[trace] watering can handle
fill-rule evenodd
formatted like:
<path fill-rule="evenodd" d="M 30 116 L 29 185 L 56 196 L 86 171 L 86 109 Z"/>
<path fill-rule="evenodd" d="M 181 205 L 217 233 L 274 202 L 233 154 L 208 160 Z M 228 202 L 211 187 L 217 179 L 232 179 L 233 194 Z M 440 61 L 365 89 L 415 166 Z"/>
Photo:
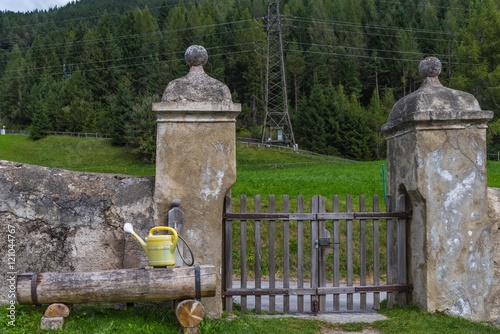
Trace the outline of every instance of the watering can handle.
<path fill-rule="evenodd" d="M 175 229 L 171 228 L 172 227 L 162 226 L 156 226 L 151 229 L 149 233 L 150 237 L 152 235 L 154 231 L 160 230 L 164 230 L 169 231 L 174 235 L 174 242 L 173 240 L 174 245 L 176 245 L 178 240 L 178 235 Z"/>

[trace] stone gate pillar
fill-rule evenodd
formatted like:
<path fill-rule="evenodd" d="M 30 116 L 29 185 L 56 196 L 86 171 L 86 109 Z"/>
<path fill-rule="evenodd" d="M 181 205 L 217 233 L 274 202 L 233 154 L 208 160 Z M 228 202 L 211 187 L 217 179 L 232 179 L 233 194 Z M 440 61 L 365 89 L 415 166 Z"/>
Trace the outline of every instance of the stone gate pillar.
<path fill-rule="evenodd" d="M 438 78 L 442 64 L 437 58 L 429 57 L 420 62 L 419 71 L 425 78 L 421 87 L 413 93 L 401 99 L 394 105 L 387 122 L 381 129 L 387 134 L 388 157 L 389 191 L 393 198 L 402 193 L 409 195 L 412 217 L 408 227 L 408 281 L 413 285 L 412 302 L 424 309 L 431 311 L 442 311 L 476 320 L 485 320 L 494 280 L 492 225 L 487 219 L 486 140 L 487 121 L 493 117 L 493 112 L 482 110 L 474 97 L 467 93 L 443 87 Z"/>
<path fill-rule="evenodd" d="M 193 250 L 196 264 L 213 264 L 218 268 L 216 297 L 202 299 L 208 315 L 219 317 L 222 312 L 221 285 L 222 255 L 222 217 L 224 197 L 236 180 L 235 127 L 235 119 L 241 109 L 241 105 L 232 103 L 230 91 L 223 83 L 208 76 L 203 69 L 208 59 L 207 51 L 202 46 L 191 46 L 186 50 L 185 59 L 190 67 L 189 73 L 185 76 L 169 83 L 163 95 L 160 103 L 153 104 L 153 109 L 157 114 L 157 149 L 155 191 L 154 198 L 156 206 L 155 215 L 155 225 L 167 225 L 167 213 L 174 198 L 180 200 L 180 206 L 184 213 L 183 236 Z"/>

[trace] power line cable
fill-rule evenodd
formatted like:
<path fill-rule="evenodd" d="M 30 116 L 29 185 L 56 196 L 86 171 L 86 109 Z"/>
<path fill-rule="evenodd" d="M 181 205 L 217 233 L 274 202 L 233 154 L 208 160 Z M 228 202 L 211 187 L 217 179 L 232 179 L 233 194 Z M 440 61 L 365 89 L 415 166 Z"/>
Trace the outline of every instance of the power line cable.
<path fill-rule="evenodd" d="M 77 63 L 72 63 L 76 67 L 84 65 L 90 65 L 102 63 L 113 62 L 120 62 L 137 59 L 152 58 L 148 55 L 143 54 L 138 56 L 107 59 L 101 60 L 90 61 Z M 247 50 L 240 50 L 243 51 L 254 51 L 260 48 L 256 46 L 259 42 L 265 42 L 265 40 L 260 40 L 262 41 L 257 41 L 242 43 L 227 45 L 211 47 L 205 48 L 208 50 L 217 50 L 229 48 L 237 48 L 245 46 L 252 46 L 254 47 Z M 170 56 L 174 57 L 173 62 L 184 56 L 184 51 L 176 51 L 178 52 L 160 53 L 155 55 L 155 57 L 161 57 Z M 35 71 L 41 71 L 61 68 L 61 65 L 57 64 L 59 65 L 36 67 L 32 68 L 28 67 L 28 70 Z M 16 70 L 4 71 L 4 73 L 16 73 L 20 71 L 19 69 L 14 69 Z M 215 55 L 210 55 L 211 58 Z"/>
<path fill-rule="evenodd" d="M 456 35 L 452 32 L 448 32 L 437 30 L 426 29 L 416 28 L 406 28 L 390 26 L 369 24 L 354 23 L 350 22 L 333 20 L 328 20 L 306 17 L 290 16 L 286 16 L 285 19 L 290 19 L 295 21 L 311 23 L 322 23 L 326 24 L 333 25 L 349 26 L 359 28 L 372 28 L 384 30 L 388 30 L 414 32 L 429 33 L 433 34 Z"/>
<path fill-rule="evenodd" d="M 403 36 L 396 34 L 390 34 L 370 31 L 356 30 L 339 30 L 331 29 L 326 27 L 322 29 L 317 26 L 314 27 L 314 32 L 333 33 L 339 34 L 337 33 L 355 34 L 360 35 L 364 37 L 371 36 L 375 37 L 377 36 L 382 37 L 386 37 L 395 39 L 399 38 L 403 38 Z M 439 38 L 431 38 L 427 36 L 420 36 L 420 33 L 425 34 L 421 30 L 403 29 L 395 29 L 390 29 L 396 31 L 402 31 L 407 32 L 413 34 L 412 37 L 417 40 L 433 41 L 438 42 L 448 42 L 455 41 L 459 42 L 461 40 L 452 37 L 456 36 L 451 34 L 449 39 Z M 308 30 L 312 27 L 298 25 L 288 24 L 289 27 L 296 29 Z M 306 22 L 310 23 L 314 23 L 316 21 L 312 20 Z M 363 27 L 363 25 L 357 25 L 357 27 Z M 320 24 L 324 22 L 319 21 Z M 385 30 L 389 30 L 388 28 Z M 427 33 L 427 31 L 424 32 Z"/>
<path fill-rule="evenodd" d="M 68 43 L 54 43 L 30 48 L 30 51 L 34 52 L 43 49 L 45 53 L 51 50 L 56 50 L 62 47 L 71 48 L 91 46 L 103 42 L 107 42 L 110 44 L 115 43 L 120 40 L 129 40 L 129 41 L 135 37 L 148 37 L 158 35 L 163 37 L 165 33 L 169 34 L 179 32 L 184 32 L 192 30 L 201 29 L 206 30 L 210 27 L 221 25 L 225 25 L 249 22 L 254 20 L 243 20 L 241 21 L 234 21 L 222 24 L 199 26 L 187 28 L 164 31 L 146 33 L 140 34 L 124 35 L 114 36 L 107 38 L 92 40 L 85 40 Z M 225 35 L 228 32 L 215 32 L 217 33 L 202 34 L 195 37 L 200 39 L 215 36 Z M 262 26 L 255 26 L 257 27 L 232 30 L 232 32 L 238 32 L 256 30 L 262 28 Z M 111 45 L 105 48 L 99 48 L 99 51 L 107 51 L 116 49 L 115 45 Z M 143 41 L 139 41 L 136 43 L 127 45 L 127 47 L 132 48 L 135 46 L 143 46 Z M 82 54 L 79 50 L 72 52 L 66 53 L 63 55 L 68 57 L 73 55 Z M 180 38 L 181 42 L 193 37 L 189 36 Z M 32 60 L 36 60 L 44 57 L 33 57 Z M 7 63 L 8 59 L 0 62 L 1 63 Z M 161 43 L 161 40 L 156 41 Z"/>
<path fill-rule="evenodd" d="M 169 60 L 157 60 L 141 62 L 137 62 L 132 64 L 119 64 L 97 68 L 79 68 L 80 72 L 100 71 L 113 69 L 126 68 L 131 68 L 141 66 L 175 62 L 180 59 L 171 59 Z M 34 75 L 23 75 L 3 77 L 3 79 L 7 80 L 20 79 L 40 78 L 44 76 L 63 76 L 63 71 L 55 73 L 45 73 Z M 251 53 L 263 49 L 261 48 L 255 48 L 253 49 L 245 50 L 228 52 L 213 54 L 210 55 L 210 58 L 224 57 L 236 54 Z M 54 68 L 61 68 L 61 66 L 50 66 L 46 67 L 38 68 L 39 71 L 48 70 Z M 103 63 L 104 61 L 99 62 L 74 64 L 75 67 L 86 65 L 90 65 L 94 64 Z M 20 69 L 11 71 L 13 73 L 19 73 L 26 72 L 26 69 Z M 173 54 L 184 54 L 184 52 L 177 52 Z"/>
<path fill-rule="evenodd" d="M 296 53 L 301 53 L 316 54 L 333 56 L 344 57 L 360 58 L 365 59 L 372 59 L 376 60 L 378 59 L 398 61 L 419 63 L 423 59 L 419 58 L 411 59 L 393 57 L 389 57 L 369 55 L 360 55 L 356 54 L 340 53 L 320 51 L 315 51 L 307 50 L 303 51 L 290 49 L 289 52 Z M 444 64 L 456 65 L 479 66 L 482 64 L 477 64 L 458 62 L 449 62 L 442 60 L 441 62 Z"/>
<path fill-rule="evenodd" d="M 48 44 L 40 46 L 36 46 L 29 48 L 34 50 L 41 49 L 45 50 L 49 48 L 60 48 L 66 46 L 83 46 L 87 44 L 91 44 L 103 42 L 111 42 L 119 40 L 129 40 L 135 38 L 140 38 L 156 36 L 162 36 L 165 34 L 184 32 L 201 29 L 206 31 L 208 28 L 221 26 L 237 24 L 255 21 L 253 18 L 248 20 L 234 21 L 216 24 L 197 26 L 176 29 L 162 30 L 151 32 L 134 34 L 124 35 L 115 35 L 111 34 L 111 37 L 96 39 L 75 41 L 71 42 L 53 43 Z M 260 26 L 252 28 L 250 29 L 258 29 L 263 27 L 261 24 Z M 249 30 L 248 28 L 237 30 L 238 31 Z M 215 34 L 222 34 L 225 32 L 220 32 Z M 202 37 L 208 34 L 203 34 Z"/>
<path fill-rule="evenodd" d="M 423 3 L 417 2 L 419 3 L 409 4 L 405 2 L 382 0 L 381 0 L 376 1 L 379 3 L 384 3 L 395 4 L 407 7 L 411 6 L 414 7 L 421 7 L 425 8 L 428 4 L 427 2 Z M 438 8 L 452 10 L 450 9 L 457 10 L 461 10 L 466 11 L 470 10 L 468 8 L 460 7 L 453 7 L 449 6 L 437 5 L 432 4 L 431 6 L 435 8 Z"/>
<path fill-rule="evenodd" d="M 317 47 L 334 49 L 362 51 L 368 51 L 366 52 L 372 51 L 390 53 L 405 54 L 418 56 L 422 57 L 422 52 L 410 51 L 403 51 L 383 49 L 379 49 L 360 47 L 354 47 L 342 45 L 321 44 L 315 43 L 308 43 L 292 41 L 287 44 L 293 44 L 305 46 L 310 47 Z M 446 57 L 449 55 L 441 54 L 433 54 L 434 56 L 439 57 Z M 287 51 L 291 51 L 288 48 Z"/>

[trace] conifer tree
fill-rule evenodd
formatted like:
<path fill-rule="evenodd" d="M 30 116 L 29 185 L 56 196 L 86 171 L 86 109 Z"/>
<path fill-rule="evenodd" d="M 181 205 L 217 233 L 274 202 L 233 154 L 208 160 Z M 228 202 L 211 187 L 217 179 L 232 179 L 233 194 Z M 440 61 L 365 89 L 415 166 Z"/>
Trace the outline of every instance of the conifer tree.
<path fill-rule="evenodd" d="M 30 118 L 26 113 L 24 107 L 24 96 L 26 93 L 26 74 L 25 63 L 21 52 L 18 46 L 16 44 L 9 55 L 9 59 L 0 81 L 0 118 L 9 125 L 25 125 L 29 124 Z"/>
<path fill-rule="evenodd" d="M 37 109 L 33 115 L 32 122 L 30 128 L 30 138 L 33 140 L 38 140 L 44 138 L 50 134 L 50 123 L 45 106 L 42 106 L 38 109 Z"/>
<path fill-rule="evenodd" d="M 116 145 L 124 145 L 128 143 L 126 130 L 127 126 L 131 121 L 131 116 L 133 105 L 131 82 L 127 76 L 123 76 L 118 86 L 116 95 L 114 97 L 111 104 L 107 119 L 107 126 L 108 132 L 112 139 L 112 143 Z"/>
<path fill-rule="evenodd" d="M 159 100 L 159 95 L 141 97 L 133 106 L 130 115 L 130 120 L 125 126 L 127 143 L 137 150 L 138 153 L 142 160 L 149 163 L 155 162 L 156 152 L 156 116 L 151 109 L 152 103 Z"/>

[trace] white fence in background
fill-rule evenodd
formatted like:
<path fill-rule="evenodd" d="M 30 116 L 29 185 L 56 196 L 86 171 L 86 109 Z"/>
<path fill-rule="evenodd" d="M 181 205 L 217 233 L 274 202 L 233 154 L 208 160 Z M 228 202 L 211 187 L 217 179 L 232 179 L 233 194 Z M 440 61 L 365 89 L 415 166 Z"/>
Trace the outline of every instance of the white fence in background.
<path fill-rule="evenodd" d="M 50 132 L 50 135 L 64 136 L 68 136 L 82 138 L 110 138 L 109 134 L 105 134 L 92 132 L 69 132 L 53 131 L 55 132 Z M 6 134 L 21 135 L 29 135 L 29 131 L 27 130 L 12 130 L 6 129 Z"/>

